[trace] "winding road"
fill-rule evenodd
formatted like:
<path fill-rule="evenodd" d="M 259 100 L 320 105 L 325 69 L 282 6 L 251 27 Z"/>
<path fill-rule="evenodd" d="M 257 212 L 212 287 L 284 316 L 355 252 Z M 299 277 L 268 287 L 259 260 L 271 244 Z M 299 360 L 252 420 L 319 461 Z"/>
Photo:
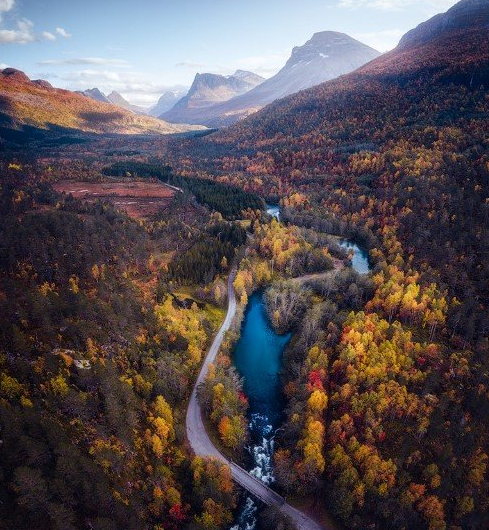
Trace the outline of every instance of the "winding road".
<path fill-rule="evenodd" d="M 202 420 L 201 412 L 197 397 L 197 388 L 204 381 L 210 364 L 214 361 L 222 343 L 225 334 L 230 328 L 236 312 L 236 298 L 233 284 L 236 274 L 236 269 L 232 269 L 228 281 L 228 308 L 226 316 L 207 354 L 192 392 L 186 416 L 186 430 L 189 443 L 196 455 L 204 457 L 214 457 L 220 459 L 230 466 L 234 481 L 267 505 L 275 505 L 293 520 L 299 530 L 325 530 L 306 515 L 285 502 L 284 498 L 235 463 L 228 460 L 213 444 L 207 433 Z"/>

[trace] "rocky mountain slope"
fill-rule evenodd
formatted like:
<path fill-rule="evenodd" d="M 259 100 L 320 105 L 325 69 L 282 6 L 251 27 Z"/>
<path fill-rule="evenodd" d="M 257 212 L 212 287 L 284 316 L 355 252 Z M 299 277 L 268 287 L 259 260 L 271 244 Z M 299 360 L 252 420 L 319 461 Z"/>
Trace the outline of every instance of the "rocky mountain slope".
<path fill-rule="evenodd" d="M 123 98 L 121 94 L 116 91 L 112 91 L 107 97 L 108 101 L 113 104 L 133 112 L 137 114 L 147 114 L 143 108 L 135 105 L 130 104 L 125 98 Z"/>
<path fill-rule="evenodd" d="M 187 95 L 188 91 L 188 87 L 181 86 L 177 86 L 163 93 L 156 104 L 150 107 L 147 112 L 150 116 L 158 117 L 173 108 L 176 103 L 182 98 Z"/>
<path fill-rule="evenodd" d="M 416 99 L 429 95 L 438 85 L 442 88 L 454 83 L 474 89 L 489 83 L 489 0 L 464 0 L 445 13 L 437 16 L 409 32 L 401 41 L 398 47 L 348 75 L 280 100 L 234 127 L 222 132 L 219 137 L 219 144 L 224 138 L 242 141 L 246 138 L 253 144 L 258 139 L 271 139 L 294 128 L 294 143 L 299 142 L 300 136 L 330 128 L 333 117 L 351 115 L 360 109 L 378 112 L 382 106 L 391 105 L 391 112 L 397 113 L 401 103 L 399 99 L 391 100 L 388 94 L 399 89 L 399 96 L 405 98 L 408 92 L 406 86 L 416 88 Z"/>
<path fill-rule="evenodd" d="M 191 87 L 187 95 L 178 101 L 172 109 L 162 114 L 161 118 L 173 123 L 201 123 L 201 117 L 207 108 L 218 103 L 230 100 L 234 97 L 245 93 L 259 85 L 265 80 L 262 77 L 247 71 L 239 70 L 232 75 L 228 76 L 208 73 L 197 74 Z"/>
<path fill-rule="evenodd" d="M 294 47 L 291 56 L 285 65 L 277 74 L 246 93 L 223 103 L 212 106 L 198 116 L 196 120 L 190 122 L 205 124 L 215 127 L 231 124 L 253 113 L 276 100 L 351 72 L 380 55 L 378 51 L 342 33 L 327 31 L 316 34 L 302 46 Z"/>
<path fill-rule="evenodd" d="M 83 95 L 93 100 L 105 103 L 110 103 L 106 95 L 101 92 L 98 88 L 94 87 L 95 88 L 85 90 L 83 91 L 76 91 L 77 94 Z"/>
<path fill-rule="evenodd" d="M 101 90 L 95 87 L 96 88 L 89 89 L 82 91 L 78 91 L 75 93 L 83 95 L 89 98 L 100 102 L 112 104 L 138 114 L 146 114 L 145 110 L 141 107 L 136 106 L 131 104 L 118 92 L 114 90 L 108 95 L 104 94 Z"/>

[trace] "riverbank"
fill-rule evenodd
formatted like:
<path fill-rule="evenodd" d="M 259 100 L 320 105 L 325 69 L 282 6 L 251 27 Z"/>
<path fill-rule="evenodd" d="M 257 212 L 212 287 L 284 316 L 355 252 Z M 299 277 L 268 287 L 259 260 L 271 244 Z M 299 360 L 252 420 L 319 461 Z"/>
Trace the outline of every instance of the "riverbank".
<path fill-rule="evenodd" d="M 265 488 L 277 481 L 276 472 L 280 471 L 280 488 L 290 492 L 290 484 L 284 483 L 284 459 L 274 460 L 277 431 L 283 426 L 297 439 L 293 446 L 299 459 L 292 469 L 310 468 L 311 454 L 318 469 L 311 468 L 311 476 L 300 478 L 294 496 L 300 489 L 306 497 L 309 490 L 307 480 L 321 480 L 324 468 L 323 462 L 325 421 L 323 414 L 328 398 L 325 387 L 327 380 L 327 361 L 314 378 L 314 388 L 322 390 L 314 399 L 319 399 L 311 413 L 308 403 L 302 404 L 294 421 L 298 424 L 291 427 L 289 415 L 293 386 L 309 373 L 309 364 L 322 365 L 326 358 L 308 359 L 310 345 L 320 339 L 313 336 L 323 330 L 322 313 L 328 322 L 328 299 L 331 289 L 341 297 L 362 277 L 347 266 L 346 257 L 337 238 L 292 226 L 286 226 L 274 219 L 262 222 L 258 219 L 252 221 L 253 233 L 243 254 L 234 282 L 228 282 L 229 295 L 234 297 L 234 314 L 220 340 L 219 353 L 214 352 L 212 372 L 202 388 L 200 397 L 212 422 L 201 421 L 202 429 L 209 428 L 208 439 L 216 454 L 229 462 L 238 460 L 248 471 L 231 464 L 236 473 L 236 482 L 260 492 L 273 503 L 281 497 Z M 282 335 L 274 330 L 293 329 L 301 340 L 304 330 L 310 335 L 304 342 L 294 340 L 297 369 L 302 374 L 288 383 L 285 397 L 281 372 L 284 367 L 283 356 L 292 336 L 292 332 Z M 232 530 L 249 530 L 255 528 L 256 505 L 252 499 L 247 499 L 238 517 L 238 524 Z M 302 298 L 308 298 L 292 320 L 275 319 L 275 314 L 287 314 L 286 308 Z M 264 288 L 276 289 L 278 302 L 269 317 L 264 301 Z M 240 385 L 230 369 L 228 358 L 232 360 L 234 367 L 243 378 L 244 392 L 240 398 Z M 250 438 L 242 452 L 244 415 L 247 414 Z M 360 252 L 359 248 L 349 242 L 351 257 Z M 306 453 L 300 448 L 308 445 L 315 448 L 313 453 Z M 310 432 L 308 425 L 313 419 L 319 427 Z M 239 405 L 246 394 L 248 410 Z M 311 439 L 299 439 L 307 432 Z M 234 450 L 223 449 L 225 444 Z M 311 392 L 308 385 L 306 396 Z M 290 506 L 291 513 L 298 515 Z"/>
<path fill-rule="evenodd" d="M 228 280 L 228 309 L 226 317 L 213 342 L 204 361 L 190 398 L 186 419 L 186 431 L 189 444 L 197 456 L 218 458 L 230 467 L 233 480 L 267 504 L 276 506 L 284 513 L 291 517 L 299 530 L 321 530 L 321 527 L 306 515 L 286 503 L 283 498 L 268 488 L 253 476 L 227 459 L 213 444 L 204 426 L 199 404 L 197 398 L 197 387 L 202 383 L 206 376 L 210 365 L 214 360 L 222 343 L 225 334 L 232 322 L 236 311 L 236 298 L 233 283 L 237 269 L 233 269 Z"/>

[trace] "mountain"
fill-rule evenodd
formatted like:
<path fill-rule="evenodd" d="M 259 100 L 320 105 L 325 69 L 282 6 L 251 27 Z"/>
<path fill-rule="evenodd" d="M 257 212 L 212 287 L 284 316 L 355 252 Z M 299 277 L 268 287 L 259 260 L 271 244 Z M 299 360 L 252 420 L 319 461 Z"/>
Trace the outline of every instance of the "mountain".
<path fill-rule="evenodd" d="M 81 91 L 77 92 L 93 100 L 105 103 L 111 103 L 105 94 L 104 94 L 97 88 L 91 88 L 93 89 L 88 89 L 84 91 Z"/>
<path fill-rule="evenodd" d="M 176 103 L 188 93 L 188 87 L 176 86 L 177 87 L 172 87 L 172 89 L 165 92 L 159 99 L 157 103 L 148 109 L 147 113 L 152 116 L 157 117 L 168 111 L 173 108 Z"/>
<path fill-rule="evenodd" d="M 447 34 L 457 32 L 461 30 L 469 30 L 475 27 L 487 27 L 487 13 L 489 8 L 487 0 L 471 0 L 459 2 L 445 13 L 439 14 L 410 31 L 402 38 L 399 44 L 399 48 L 406 48 L 427 43 Z"/>
<path fill-rule="evenodd" d="M 123 98 L 121 94 L 116 91 L 112 91 L 107 97 L 108 102 L 109 102 L 120 107 L 133 112 L 137 114 L 146 114 L 145 110 L 141 107 L 134 105 L 130 104 L 127 100 Z"/>
<path fill-rule="evenodd" d="M 214 105 L 201 114 L 199 121 L 189 120 L 193 123 L 207 124 L 214 127 L 231 124 L 262 108 L 273 101 L 351 72 L 379 56 L 379 52 L 345 34 L 331 31 L 325 31 L 314 34 L 312 38 L 303 45 L 293 49 L 291 56 L 283 68 L 271 78 L 245 93 L 226 102 Z"/>
<path fill-rule="evenodd" d="M 202 120 L 203 110 L 216 104 L 229 100 L 234 97 L 245 93 L 262 83 L 265 79 L 251 72 L 241 70 L 237 70 L 233 75 L 226 76 L 208 73 L 200 74 L 196 74 L 194 81 L 187 95 L 179 100 L 172 109 L 162 114 L 161 118 L 173 123 L 200 123 Z"/>
<path fill-rule="evenodd" d="M 42 81 L 31 81 L 24 73 L 12 68 L 0 70 L 0 98 L 2 111 L 0 114 L 2 130 L 25 130 L 26 126 L 42 129 L 64 128 L 94 133 L 143 134 L 169 134 L 199 129 L 195 126 L 175 125 L 146 116 L 140 116 L 109 103 L 90 98 L 98 96 L 97 90 L 90 90 L 90 97 L 66 90 L 53 88 L 49 83 Z"/>
<path fill-rule="evenodd" d="M 97 88 L 93 88 L 82 91 L 77 91 L 76 93 L 83 95 L 89 98 L 100 102 L 112 104 L 138 114 L 146 114 L 145 110 L 142 108 L 131 104 L 121 96 L 121 94 L 116 91 L 112 91 L 109 95 L 106 95 Z"/>
<path fill-rule="evenodd" d="M 349 74 L 277 101 L 244 121 L 208 140 L 232 139 L 241 142 L 246 138 L 251 146 L 258 140 L 272 140 L 279 131 L 294 130 L 294 138 L 289 146 L 300 141 L 301 136 L 331 128 L 333 117 L 340 115 L 345 119 L 357 112 L 375 111 L 375 115 L 379 115 L 380 110 L 396 112 L 411 89 L 417 99 L 437 88 L 443 90 L 452 83 L 471 88 L 489 84 L 489 0 L 464 0 L 445 13 L 438 15 L 407 33 L 396 48 Z M 391 93 L 399 91 L 397 99 L 391 100 Z M 386 108 L 387 103 L 393 104 L 393 109 Z"/>
<path fill-rule="evenodd" d="M 348 73 L 356 69 L 380 55 L 378 51 L 342 33 L 327 31 L 317 33 L 302 46 L 293 48 L 291 56 L 285 65 L 276 75 L 269 79 L 246 95 L 236 99 L 227 106 L 230 110 L 262 107 L 275 100 L 311 87 Z"/>

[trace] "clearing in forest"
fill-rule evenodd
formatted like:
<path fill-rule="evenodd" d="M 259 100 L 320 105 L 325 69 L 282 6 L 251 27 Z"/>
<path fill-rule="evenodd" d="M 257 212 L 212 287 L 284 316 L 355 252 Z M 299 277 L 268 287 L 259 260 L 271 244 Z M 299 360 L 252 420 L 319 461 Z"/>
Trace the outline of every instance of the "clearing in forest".
<path fill-rule="evenodd" d="M 165 209 L 173 198 L 175 191 L 162 183 L 144 180 L 140 181 L 100 182 L 99 183 L 76 181 L 59 181 L 52 186 L 59 192 L 70 194 L 75 198 L 89 201 L 102 200 L 110 201 L 116 207 L 124 211 L 132 217 L 139 219 L 149 217 Z"/>

